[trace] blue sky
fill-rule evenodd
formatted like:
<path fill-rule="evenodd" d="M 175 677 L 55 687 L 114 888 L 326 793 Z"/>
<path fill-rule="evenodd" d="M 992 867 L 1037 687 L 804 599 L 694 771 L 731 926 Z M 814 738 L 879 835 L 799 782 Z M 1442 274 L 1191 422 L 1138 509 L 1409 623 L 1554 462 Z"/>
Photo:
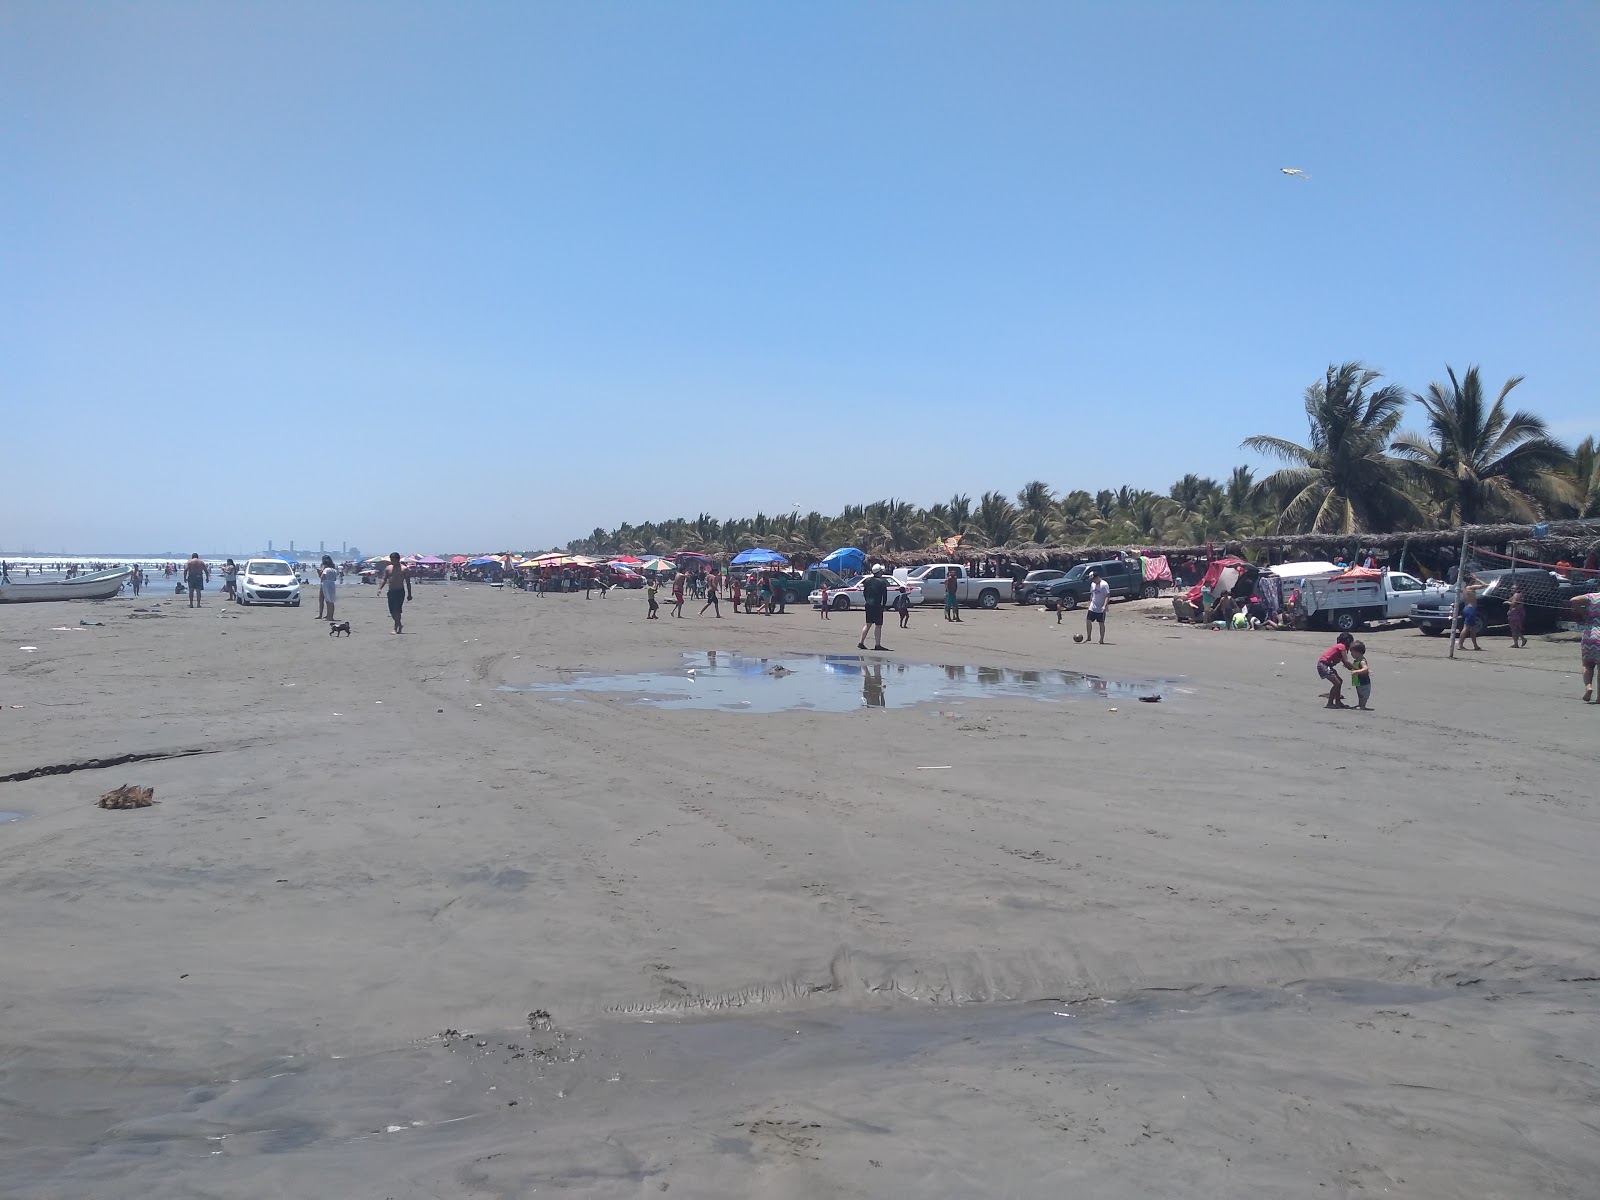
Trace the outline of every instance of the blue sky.
<path fill-rule="evenodd" d="M 822 509 L 894 495 L 922 503 L 1043 478 L 1059 489 L 1167 485 L 1186 470 L 1225 475 L 1250 433 L 1304 436 L 1299 396 L 1332 359 L 1362 358 L 1412 389 L 1476 361 L 1492 381 L 1527 374 L 1516 396 L 1571 440 L 1600 429 L 1592 360 L 1600 313 L 1600 9 L 1591 3 L 1143 4 L 76 3 L 0 4 L 0 378 L 8 452 L 0 472 L 0 546 L 90 550 L 356 543 L 373 551 L 545 546 L 629 519 Z"/>

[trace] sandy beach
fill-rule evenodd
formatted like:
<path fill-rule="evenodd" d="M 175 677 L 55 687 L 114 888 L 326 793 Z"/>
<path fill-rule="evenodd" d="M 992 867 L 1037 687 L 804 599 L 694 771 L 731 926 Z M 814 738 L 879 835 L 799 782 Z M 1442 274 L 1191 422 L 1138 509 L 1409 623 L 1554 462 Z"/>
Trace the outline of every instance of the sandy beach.
<path fill-rule="evenodd" d="M 1067 669 L 1148 682 L 1160 704 L 1091 691 L 1049 700 L 1013 695 L 837 712 L 660 708 L 623 693 L 511 690 L 614 671 L 683 673 L 703 656 L 853 654 L 860 619 L 811 613 L 646 621 L 642 592 L 542 597 L 456 584 L 418 587 L 403 637 L 391 636 L 375 588 L 343 587 L 352 637 L 332 639 L 310 609 L 185 608 L 181 597 L 0 607 L 0 811 L 0 893 L 6 897 L 6 981 L 0 1001 L 0 1193 L 22 1197 L 844 1197 L 1593 1196 L 1600 1176 L 1600 967 L 1595 768 L 1600 709 L 1578 703 L 1576 643 L 1537 637 L 1521 652 L 1500 637 L 1450 663 L 1444 642 L 1407 629 L 1368 634 L 1376 712 L 1325 712 L 1313 664 L 1326 634 L 1211 633 L 1156 619 L 1164 603 L 1113 605 L 1108 646 L 1072 644 L 1083 620 L 1008 606 L 949 625 L 931 608 L 886 631 L 887 661 L 1010 671 Z M 122 782 L 154 787 L 156 806 L 104 812 L 94 800 Z M 124 755 L 167 756 L 90 769 L 61 769 Z"/>

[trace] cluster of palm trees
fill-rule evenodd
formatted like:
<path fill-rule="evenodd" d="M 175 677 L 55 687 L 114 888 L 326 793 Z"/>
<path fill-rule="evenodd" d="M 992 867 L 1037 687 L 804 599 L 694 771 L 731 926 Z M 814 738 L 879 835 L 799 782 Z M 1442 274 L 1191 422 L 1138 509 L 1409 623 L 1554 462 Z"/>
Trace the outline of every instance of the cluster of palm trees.
<path fill-rule="evenodd" d="M 1057 493 L 1044 481 L 1030 481 L 1013 498 L 996 490 L 974 498 L 962 493 L 924 508 L 896 498 L 849 506 L 832 518 L 817 511 L 719 520 L 708 514 L 601 530 L 567 544 L 570 552 L 602 555 L 668 553 L 681 548 L 725 555 L 756 544 L 813 559 L 842 544 L 880 552 L 918 550 L 957 534 L 969 545 L 1004 548 L 1032 545 L 1184 545 L 1273 533 L 1372 532 L 1542 518 L 1600 516 L 1600 453 L 1592 436 L 1571 451 L 1551 437 L 1543 421 L 1530 413 L 1506 411 L 1505 398 L 1521 379 L 1509 379 L 1492 405 L 1486 405 L 1477 367 L 1415 396 L 1355 361 L 1333 366 L 1305 392 L 1309 445 L 1263 434 L 1246 440 L 1243 447 L 1284 460 L 1287 466 L 1258 481 L 1249 466 L 1236 466 L 1225 482 L 1188 473 L 1163 494 L 1134 488 Z M 1404 432 L 1400 424 L 1412 400 L 1424 413 L 1426 433 Z"/>
<path fill-rule="evenodd" d="M 1447 366 L 1448 384 L 1433 382 L 1423 394 L 1409 394 L 1357 361 L 1330 366 L 1324 378 L 1305 390 L 1304 406 L 1311 434 L 1307 445 L 1264 434 L 1249 438 L 1242 445 L 1290 464 L 1259 482 L 1258 489 L 1275 500 L 1280 532 L 1369 532 L 1600 515 L 1600 484 L 1593 436 L 1571 451 L 1551 436 L 1544 420 L 1529 412 L 1507 410 L 1507 398 L 1523 377 L 1509 378 L 1492 404 L 1487 401 L 1477 366 L 1460 377 Z M 1404 432 L 1400 426 L 1410 401 L 1421 406 L 1426 432 Z"/>

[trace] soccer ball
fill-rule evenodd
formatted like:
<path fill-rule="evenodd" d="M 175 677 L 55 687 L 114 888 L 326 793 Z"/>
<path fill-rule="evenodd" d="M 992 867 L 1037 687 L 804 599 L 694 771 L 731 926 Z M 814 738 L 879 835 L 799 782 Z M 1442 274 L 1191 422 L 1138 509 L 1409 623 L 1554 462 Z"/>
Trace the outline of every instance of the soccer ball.
<path fill-rule="evenodd" d="M 1084 640 L 1084 634 L 1076 634 L 1072 636 L 1075 643 L 1082 643 Z"/>

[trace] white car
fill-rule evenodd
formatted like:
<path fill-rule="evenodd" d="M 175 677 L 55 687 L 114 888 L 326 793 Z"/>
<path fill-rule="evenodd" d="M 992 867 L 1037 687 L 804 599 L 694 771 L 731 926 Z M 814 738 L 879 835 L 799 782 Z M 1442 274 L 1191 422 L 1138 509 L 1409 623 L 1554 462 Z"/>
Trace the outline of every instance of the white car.
<path fill-rule="evenodd" d="M 286 561 L 272 558 L 248 559 L 239 569 L 236 586 L 236 599 L 242 605 L 261 604 L 300 605 L 300 586 L 293 566 Z"/>
<path fill-rule="evenodd" d="M 837 612 L 864 607 L 862 592 L 863 577 L 848 585 L 829 589 L 829 607 Z M 900 590 L 905 590 L 912 608 L 922 603 L 922 589 L 919 585 L 890 577 L 887 581 L 889 585 L 888 604 L 892 607 Z M 821 589 L 811 591 L 809 599 L 812 608 L 821 608 Z"/>

